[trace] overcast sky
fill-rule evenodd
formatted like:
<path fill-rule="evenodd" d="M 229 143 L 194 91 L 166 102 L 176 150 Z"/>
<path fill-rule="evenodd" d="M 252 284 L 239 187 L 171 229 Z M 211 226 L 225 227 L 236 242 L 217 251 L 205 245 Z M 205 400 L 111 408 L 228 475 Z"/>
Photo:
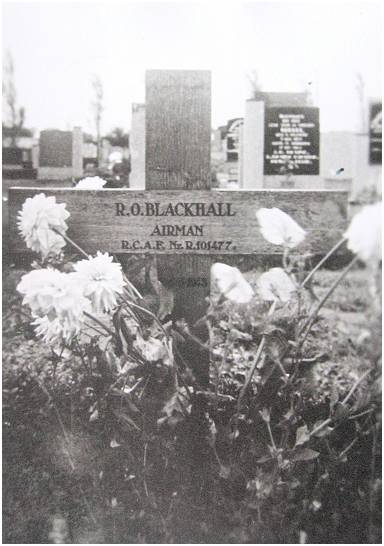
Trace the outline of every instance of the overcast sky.
<path fill-rule="evenodd" d="M 131 102 L 144 102 L 144 73 L 147 68 L 188 68 L 212 70 L 212 124 L 217 127 L 233 117 L 242 116 L 250 89 L 246 74 L 256 69 L 264 91 L 302 91 L 310 84 L 316 104 L 321 108 L 321 130 L 354 130 L 358 127 L 359 112 L 356 88 L 356 73 L 360 72 L 364 78 L 366 98 L 381 96 L 381 2 L 358 1 L 353 3 L 275 2 L 208 2 L 201 3 L 171 2 L 130 2 L 118 3 L 110 1 L 102 3 L 60 2 L 51 3 L 29 2 L 3 2 L 3 52 L 10 50 L 14 60 L 18 103 L 26 108 L 26 125 L 35 128 L 70 128 L 76 124 L 91 132 L 93 127 L 90 103 L 92 99 L 91 77 L 98 73 L 104 85 L 105 105 L 103 127 L 104 133 L 117 125 L 129 130 L 131 122 Z"/>

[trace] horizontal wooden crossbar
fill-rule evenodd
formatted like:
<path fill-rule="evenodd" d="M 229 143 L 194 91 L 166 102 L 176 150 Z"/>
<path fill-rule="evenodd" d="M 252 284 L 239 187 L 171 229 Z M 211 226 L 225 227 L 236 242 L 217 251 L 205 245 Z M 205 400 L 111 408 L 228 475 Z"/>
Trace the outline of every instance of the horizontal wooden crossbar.
<path fill-rule="evenodd" d="M 329 250 L 340 238 L 346 228 L 347 214 L 347 192 L 314 190 L 258 190 L 228 191 L 222 190 L 200 191 L 177 190 L 145 191 L 113 189 L 95 191 L 70 189 L 14 188 L 9 189 L 9 205 L 10 253 L 26 252 L 26 248 L 17 228 L 17 214 L 26 199 L 38 193 L 56 196 L 57 203 L 65 203 L 70 213 L 68 235 L 88 253 L 92 254 L 99 250 L 114 253 L 135 253 L 200 255 L 251 254 L 281 254 L 282 248 L 267 242 L 261 235 L 255 213 L 261 207 L 277 207 L 290 215 L 307 233 L 307 237 L 298 249 L 304 253 L 321 254 Z"/>

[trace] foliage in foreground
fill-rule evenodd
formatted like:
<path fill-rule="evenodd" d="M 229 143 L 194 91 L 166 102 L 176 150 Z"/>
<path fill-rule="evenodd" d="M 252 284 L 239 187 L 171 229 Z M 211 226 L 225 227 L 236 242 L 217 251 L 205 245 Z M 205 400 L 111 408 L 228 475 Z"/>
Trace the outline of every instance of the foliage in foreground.
<path fill-rule="evenodd" d="M 380 427 L 379 360 L 377 286 L 373 280 L 377 269 L 375 232 L 362 248 L 352 223 L 346 237 L 354 252 L 367 263 L 366 280 L 370 283 L 369 310 L 364 330 L 359 326 L 353 339 L 347 342 L 348 331 L 334 337 L 335 317 L 319 311 L 350 268 L 333 276 L 331 284 L 313 282 L 314 272 L 305 275 L 303 256 L 292 254 L 306 235 L 299 225 L 274 209 L 262 209 L 258 217 L 264 237 L 284 248 L 283 266 L 259 275 L 253 287 L 237 269 L 217 263 L 212 269 L 213 293 L 207 314 L 196 326 L 165 319 L 172 305 L 157 283 L 160 305 L 155 313 L 128 280 L 118 276 L 119 267 L 105 258 L 96 263 L 112 276 L 100 276 L 100 268 L 90 284 L 84 280 L 98 257 L 75 262 L 48 252 L 47 240 L 59 252 L 65 233 L 65 215 L 60 217 L 50 240 L 29 232 L 32 244 L 40 244 L 44 257 L 18 285 L 33 314 L 34 330 L 16 302 L 16 325 L 24 324 L 32 355 L 36 348 L 36 332 L 56 347 L 42 359 L 38 355 L 24 368 L 16 367 L 5 379 L 4 437 L 6 469 L 5 490 L 19 490 L 26 499 L 50 506 L 50 520 L 43 511 L 30 523 L 29 538 L 82 542 L 371 542 L 379 539 L 380 459 L 381 431 Z M 55 277 L 59 274 L 76 276 L 76 286 L 83 284 L 84 308 L 73 316 L 70 277 L 68 294 L 57 293 Z M 17 534 L 17 510 L 7 514 L 9 542 L 26 541 L 26 537 Z M 51 292 L 41 292 L 38 272 L 50 267 Z M 210 378 L 200 371 L 199 353 L 203 362 L 208 353 L 211 361 Z M 332 381 L 332 374 L 343 365 L 340 380 Z M 352 302 L 357 296 L 344 290 L 343 298 Z M 206 326 L 208 335 L 199 335 Z M 194 360 L 187 358 L 193 350 Z"/>

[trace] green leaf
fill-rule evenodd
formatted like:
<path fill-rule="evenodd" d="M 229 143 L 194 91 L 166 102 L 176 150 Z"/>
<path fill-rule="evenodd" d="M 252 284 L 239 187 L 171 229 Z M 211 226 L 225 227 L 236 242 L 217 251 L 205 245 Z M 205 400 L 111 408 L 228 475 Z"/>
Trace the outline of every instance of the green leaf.
<path fill-rule="evenodd" d="M 219 326 L 222 330 L 227 331 L 229 330 L 228 322 L 223 320 L 220 320 L 218 326 L 219 324 Z"/>
<path fill-rule="evenodd" d="M 171 289 L 166 287 L 158 280 L 158 283 L 156 291 L 159 297 L 159 307 L 157 315 L 160 320 L 164 319 L 166 316 L 171 315 L 173 310 L 174 304 L 174 293 Z"/>
<path fill-rule="evenodd" d="M 304 461 L 308 461 L 316 459 L 319 455 L 320 453 L 316 451 L 309 448 L 298 448 L 289 456 L 290 460 L 295 462 Z"/>
<path fill-rule="evenodd" d="M 125 413 L 114 410 L 113 411 L 113 412 L 118 420 L 121 424 L 126 425 L 129 430 L 135 429 L 139 431 L 141 430 L 139 426 L 136 424 L 134 420 Z"/>
<path fill-rule="evenodd" d="M 179 387 L 178 389 L 164 405 L 161 412 L 165 416 L 158 418 L 158 424 L 161 425 L 166 423 L 170 425 L 171 427 L 176 425 L 177 423 L 181 421 L 190 413 L 191 407 L 187 394 L 184 387 Z"/>
<path fill-rule="evenodd" d="M 220 477 L 226 480 L 229 478 L 231 471 L 230 467 L 227 467 L 223 465 L 220 465 L 220 469 L 219 474 Z"/>
<path fill-rule="evenodd" d="M 121 318 L 120 323 L 120 330 L 125 342 L 126 342 L 127 348 L 125 349 L 125 353 L 127 353 L 129 347 L 132 347 L 134 339 L 134 337 L 124 318 Z"/>
<path fill-rule="evenodd" d="M 91 414 L 89 418 L 90 423 L 91 422 L 95 422 L 94 421 L 98 420 L 99 416 L 99 414 L 98 409 L 95 409 Z"/>
<path fill-rule="evenodd" d="M 207 414 L 208 426 L 209 431 L 207 436 L 207 440 L 210 446 L 212 447 L 215 445 L 217 433 L 217 429 L 215 424 L 213 420 Z"/>
<path fill-rule="evenodd" d="M 310 438 L 307 425 L 302 425 L 304 426 L 299 427 L 296 432 L 296 437 L 295 446 L 299 446 L 305 444 Z"/>
<path fill-rule="evenodd" d="M 268 462 L 272 460 L 272 458 L 269 454 L 268 456 L 264 456 L 258 459 L 257 458 L 257 463 L 260 464 L 264 464 L 262 463 Z"/>
<path fill-rule="evenodd" d="M 325 437 L 335 430 L 333 428 L 329 426 L 322 427 L 319 431 L 312 435 L 318 438 L 322 438 Z M 313 429 L 314 430 L 320 426 L 323 422 L 322 420 L 315 422 Z"/>
<path fill-rule="evenodd" d="M 267 423 L 271 422 L 270 421 L 270 413 L 268 409 L 266 408 L 265 408 L 259 412 L 263 420 Z"/>
<path fill-rule="evenodd" d="M 157 264 L 156 259 L 152 259 L 150 263 L 147 263 L 146 270 L 148 266 L 149 279 L 151 284 L 154 291 L 157 295 L 159 300 L 159 305 L 157 315 L 160 320 L 164 319 L 167 315 L 171 315 L 173 310 L 174 304 L 174 294 L 173 290 L 164 286 L 161 282 L 158 277 L 158 269 Z"/>
<path fill-rule="evenodd" d="M 334 418 L 340 420 L 346 418 L 349 414 L 350 413 L 349 408 L 340 403 L 339 402 L 336 406 L 334 413 Z"/>
<path fill-rule="evenodd" d="M 251 341 L 253 337 L 249 334 L 242 332 L 236 328 L 232 328 L 229 333 L 228 338 L 229 340 L 236 341 L 236 340 Z"/>
<path fill-rule="evenodd" d="M 339 400 L 338 390 L 337 389 L 335 385 L 332 385 L 331 389 L 330 400 L 330 413 L 332 413 L 334 408 L 335 407 Z"/>

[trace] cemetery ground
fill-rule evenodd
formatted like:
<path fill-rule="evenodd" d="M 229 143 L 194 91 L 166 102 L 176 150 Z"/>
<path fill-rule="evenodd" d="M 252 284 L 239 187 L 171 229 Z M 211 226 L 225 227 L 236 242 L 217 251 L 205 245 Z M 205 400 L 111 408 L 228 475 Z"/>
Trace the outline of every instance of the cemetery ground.
<path fill-rule="evenodd" d="M 358 266 L 344 279 L 322 311 L 322 318 L 315 326 L 302 364 L 300 388 L 293 394 L 299 401 L 294 414 L 285 406 L 284 383 L 275 369 L 262 390 L 264 401 L 254 407 L 250 396 L 247 413 L 241 416 L 234 435 L 228 424 L 236 409 L 236 398 L 244 369 L 251 364 L 258 346 L 248 327 L 258 316 L 246 316 L 237 309 L 216 317 L 216 356 L 226 360 L 228 372 L 216 398 L 215 389 L 201 393 L 190 407 L 183 407 L 182 399 L 174 400 L 160 421 L 161 407 L 173 391 L 169 378 L 160 370 L 152 372 L 156 380 L 148 379 L 147 395 L 133 403 L 110 441 L 111 431 L 105 429 L 117 420 L 102 421 L 89 412 L 89 398 L 80 388 L 85 374 L 80 364 L 60 366 L 47 346 L 37 342 L 15 288 L 25 270 L 5 264 L 3 287 L 3 543 L 77 542 L 87 543 L 381 543 L 381 473 L 380 400 L 378 379 L 367 380 L 367 371 L 376 367 L 380 353 L 380 321 L 369 300 L 366 271 Z M 338 270 L 319 270 L 313 288 L 319 297 L 339 274 Z M 273 450 L 284 443 L 284 437 L 292 447 L 290 458 Z M 307 425 L 321 422 L 318 432 L 309 438 Z M 245 275 L 252 285 L 259 272 L 252 270 Z M 215 385 L 215 366 L 211 366 L 211 385 Z M 260 375 L 271 372 L 262 368 Z"/>

